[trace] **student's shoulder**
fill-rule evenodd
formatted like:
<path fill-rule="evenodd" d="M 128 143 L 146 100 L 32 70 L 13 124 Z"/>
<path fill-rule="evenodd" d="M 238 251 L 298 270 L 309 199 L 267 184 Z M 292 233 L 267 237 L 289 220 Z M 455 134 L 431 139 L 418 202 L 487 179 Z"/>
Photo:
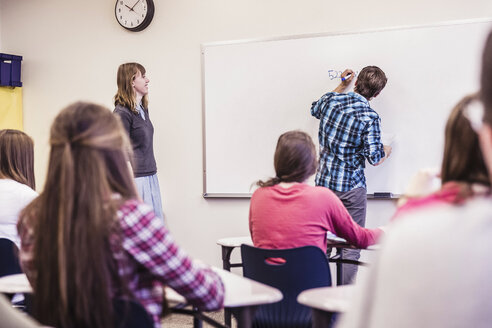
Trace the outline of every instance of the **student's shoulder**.
<path fill-rule="evenodd" d="M 305 189 L 305 193 L 311 195 L 309 196 L 314 197 L 325 200 L 330 200 L 338 197 L 329 189 L 329 188 L 321 186 L 310 186 L 308 185 Z"/>
<path fill-rule="evenodd" d="M 365 122 L 371 122 L 378 121 L 380 118 L 378 113 L 367 104 L 361 104 L 361 105 L 357 107 L 357 112 L 359 119 Z"/>
<path fill-rule="evenodd" d="M 341 97 L 345 94 L 341 93 L 333 92 L 329 92 L 323 95 L 322 95 L 318 101 L 319 102 L 328 102 L 336 99 L 339 97 Z"/>
<path fill-rule="evenodd" d="M 21 183 L 11 179 L 0 179 L 0 188 L 5 190 L 6 191 L 17 194 L 21 194 L 29 198 L 34 198 L 38 196 L 38 193 L 27 185 Z"/>
<path fill-rule="evenodd" d="M 258 187 L 253 193 L 251 197 L 252 200 L 264 197 L 264 196 L 269 194 L 273 191 L 274 187 L 275 186 L 268 186 L 266 187 Z"/>
<path fill-rule="evenodd" d="M 128 199 L 122 201 L 119 207 L 118 212 L 119 217 L 128 221 L 139 221 L 142 217 L 146 217 L 155 216 L 153 212 L 152 207 L 141 201 L 137 199 Z"/>

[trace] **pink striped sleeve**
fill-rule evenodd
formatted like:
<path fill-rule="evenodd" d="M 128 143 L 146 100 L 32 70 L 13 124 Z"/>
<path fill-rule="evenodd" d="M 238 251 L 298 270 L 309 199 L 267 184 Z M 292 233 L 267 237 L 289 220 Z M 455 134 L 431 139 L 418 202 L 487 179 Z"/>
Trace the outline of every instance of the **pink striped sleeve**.
<path fill-rule="evenodd" d="M 123 232 L 123 248 L 138 262 L 153 274 L 156 279 L 169 286 L 185 297 L 190 303 L 202 310 L 215 310 L 223 307 L 224 291 L 224 286 L 219 276 L 209 268 L 196 263 L 176 244 L 171 235 L 164 225 L 161 219 L 157 218 L 152 210 L 148 205 L 133 200 L 126 202 L 120 210 L 121 225 Z"/>

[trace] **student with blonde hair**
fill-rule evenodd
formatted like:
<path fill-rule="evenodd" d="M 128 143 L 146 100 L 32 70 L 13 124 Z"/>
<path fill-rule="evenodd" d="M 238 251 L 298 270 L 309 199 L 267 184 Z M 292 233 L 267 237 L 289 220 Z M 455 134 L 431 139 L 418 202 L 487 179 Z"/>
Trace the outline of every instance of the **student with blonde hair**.
<path fill-rule="evenodd" d="M 164 285 L 168 285 L 184 296 L 191 304 L 203 310 L 214 310 L 223 307 L 224 288 L 220 277 L 208 268 L 193 261 L 175 242 L 161 219 L 156 217 L 151 207 L 139 200 L 127 164 L 130 148 L 128 139 L 119 118 L 103 107 L 89 103 L 78 102 L 69 106 L 59 113 L 51 127 L 49 165 L 44 191 L 22 212 L 18 227 L 21 238 L 21 265 L 33 287 L 35 318 L 45 325 L 56 327 L 112 327 L 115 317 L 111 301 L 116 298 L 132 299 L 142 304 L 154 320 L 156 328 L 160 326 L 160 319 L 164 304 Z"/>
<path fill-rule="evenodd" d="M 0 238 L 5 238 L 10 240 L 20 247 L 20 242 L 16 228 L 19 212 L 38 195 L 35 191 L 34 162 L 34 147 L 33 141 L 28 135 L 21 131 L 10 129 L 0 130 L 0 234 Z"/>
<path fill-rule="evenodd" d="M 141 64 L 132 62 L 123 64 L 119 66 L 117 74 L 117 85 L 118 89 L 114 99 L 115 108 L 113 112 L 120 117 L 124 127 L 131 141 L 133 152 L 132 168 L 138 193 L 145 203 L 149 204 L 153 209 L 157 217 L 164 218 L 159 183 L 157 176 L 157 168 L 154 155 L 153 144 L 154 127 L 150 119 L 148 105 L 148 86 L 149 80 L 146 74 L 146 70 Z"/>

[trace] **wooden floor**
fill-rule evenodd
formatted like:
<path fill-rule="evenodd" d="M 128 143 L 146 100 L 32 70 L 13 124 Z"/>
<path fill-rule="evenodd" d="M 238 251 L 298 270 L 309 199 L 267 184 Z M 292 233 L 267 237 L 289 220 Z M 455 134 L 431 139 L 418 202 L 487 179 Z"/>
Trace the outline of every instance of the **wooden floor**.
<path fill-rule="evenodd" d="M 162 322 L 162 328 L 193 328 L 193 319 L 191 316 L 178 314 L 173 314 L 166 317 Z M 219 311 L 215 312 L 207 312 L 207 316 L 212 317 L 216 322 L 224 323 L 224 315 L 223 311 Z M 206 323 L 203 323 L 203 328 L 213 327 Z M 234 319 L 232 319 L 232 328 L 236 327 L 236 323 Z"/>

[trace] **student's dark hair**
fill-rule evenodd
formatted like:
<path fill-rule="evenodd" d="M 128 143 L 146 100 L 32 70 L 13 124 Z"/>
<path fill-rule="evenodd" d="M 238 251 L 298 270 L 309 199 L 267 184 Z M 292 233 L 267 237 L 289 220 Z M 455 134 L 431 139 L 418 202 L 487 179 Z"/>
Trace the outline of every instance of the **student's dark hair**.
<path fill-rule="evenodd" d="M 362 69 L 358 75 L 355 86 L 354 91 L 363 96 L 368 100 L 378 95 L 385 86 L 387 82 L 387 79 L 385 74 L 379 67 L 375 66 L 367 66 Z"/>
<path fill-rule="evenodd" d="M 483 102 L 484 106 L 484 116 L 483 120 L 487 123 L 492 126 L 492 33 L 491 31 L 487 38 L 484 49 L 482 60 L 481 83 L 481 98 Z"/>
<path fill-rule="evenodd" d="M 33 229 L 33 260 L 34 316 L 44 325 L 56 327 L 113 327 L 112 296 L 116 289 L 126 295 L 126 285 L 119 277 L 111 246 L 110 240 L 119 227 L 116 215 L 120 202 L 137 196 L 127 163 L 129 147 L 129 141 L 120 121 L 109 109 L 90 103 L 77 102 L 67 107 L 58 114 L 51 127 L 49 164 L 45 187 L 42 193 L 21 212 L 18 226 L 21 231 L 24 222 Z M 114 195 L 120 195 L 121 199 L 115 199 Z"/>
<path fill-rule="evenodd" d="M 478 94 L 473 94 L 465 97 L 454 107 L 448 119 L 445 130 L 445 141 L 443 158 L 441 170 L 441 178 L 443 184 L 450 181 L 464 182 L 468 184 L 473 183 L 478 183 L 489 186 L 490 182 L 488 172 L 482 154 L 477 133 L 473 129 L 464 112 L 473 102 L 480 102 L 480 98 Z"/>
<path fill-rule="evenodd" d="M 261 187 L 273 186 L 281 182 L 302 182 L 315 173 L 317 166 L 316 148 L 310 136 L 304 132 L 298 130 L 287 132 L 281 135 L 278 140 L 274 157 L 274 165 L 276 176 L 266 181 L 258 181 L 257 185 Z"/>
<path fill-rule="evenodd" d="M 10 129 L 0 130 L 0 178 L 5 178 L 13 180 L 26 185 L 35 190 L 34 163 L 34 144 L 32 138 L 23 132 L 18 130 Z"/>
<path fill-rule="evenodd" d="M 120 65 L 117 72 L 117 86 L 118 90 L 114 98 L 114 102 L 115 106 L 120 105 L 125 107 L 129 109 L 134 113 L 138 114 L 138 110 L 136 108 L 136 95 L 132 84 L 139 71 L 143 76 L 146 72 L 145 67 L 138 63 L 131 62 Z M 144 95 L 142 99 L 142 106 L 146 109 L 148 109 L 148 100 L 147 95 Z"/>

